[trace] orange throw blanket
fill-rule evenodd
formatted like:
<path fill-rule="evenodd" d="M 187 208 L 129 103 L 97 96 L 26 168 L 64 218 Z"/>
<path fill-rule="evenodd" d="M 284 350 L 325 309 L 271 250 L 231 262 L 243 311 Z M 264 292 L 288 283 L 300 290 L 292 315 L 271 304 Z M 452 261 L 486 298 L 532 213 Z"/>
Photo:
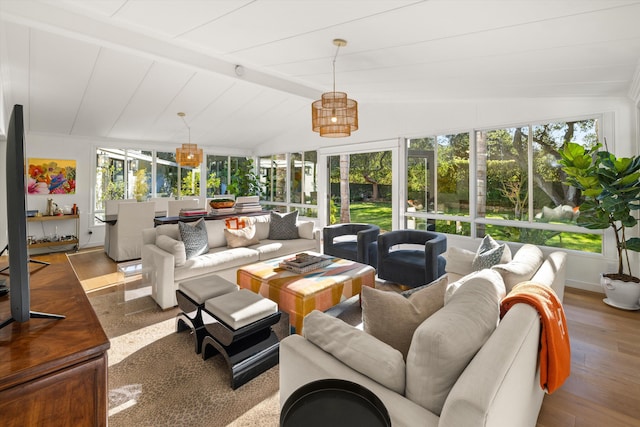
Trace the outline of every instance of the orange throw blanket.
<path fill-rule="evenodd" d="M 546 389 L 549 394 L 559 388 L 570 375 L 570 342 L 563 307 L 556 294 L 550 287 L 532 282 L 522 282 L 514 287 L 510 293 L 502 300 L 500 310 L 501 319 L 511 307 L 518 303 L 525 303 L 534 307 L 538 312 L 541 319 L 540 355 L 540 384 L 543 390 Z"/>

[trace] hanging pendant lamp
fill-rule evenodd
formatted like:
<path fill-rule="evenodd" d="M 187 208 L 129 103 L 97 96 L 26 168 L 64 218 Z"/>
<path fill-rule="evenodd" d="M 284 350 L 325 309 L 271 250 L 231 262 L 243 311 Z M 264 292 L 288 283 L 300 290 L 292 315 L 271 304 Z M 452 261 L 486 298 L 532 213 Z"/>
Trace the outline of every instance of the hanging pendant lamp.
<path fill-rule="evenodd" d="M 183 121 L 188 130 L 188 143 L 183 143 L 181 147 L 176 149 L 176 159 L 177 163 L 181 166 L 197 167 L 202 163 L 203 155 L 203 150 L 198 148 L 196 144 L 191 144 L 190 137 L 190 128 L 186 122 L 185 118 L 183 118 L 187 115 L 183 112 L 176 113 Z"/>
<path fill-rule="evenodd" d="M 340 47 L 346 46 L 347 42 L 342 39 L 334 39 L 333 44 L 337 47 L 335 55 L 333 59 L 333 91 L 322 94 L 321 99 L 312 103 L 312 130 L 319 133 L 321 137 L 346 137 L 351 135 L 351 132 L 358 130 L 358 120 L 357 101 L 348 98 L 346 92 L 336 92 L 335 87 L 335 63 Z"/>

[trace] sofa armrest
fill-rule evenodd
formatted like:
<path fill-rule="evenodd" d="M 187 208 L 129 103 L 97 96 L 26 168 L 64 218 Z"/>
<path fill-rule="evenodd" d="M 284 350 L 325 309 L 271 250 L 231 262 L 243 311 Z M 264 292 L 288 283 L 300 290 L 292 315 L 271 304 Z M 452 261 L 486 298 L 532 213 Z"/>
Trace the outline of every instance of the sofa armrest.
<path fill-rule="evenodd" d="M 314 235 L 315 247 L 315 251 L 319 253 L 323 250 L 321 248 L 322 246 L 322 229 L 316 228 L 314 228 Z"/>
<path fill-rule="evenodd" d="M 145 244 L 142 248 L 142 268 L 150 268 L 154 275 L 152 289 L 152 297 L 162 309 L 166 309 L 171 308 L 177 305 L 177 301 L 175 293 L 176 289 L 175 285 L 174 276 L 175 260 L 173 255 L 161 249 L 153 244 Z"/>
<path fill-rule="evenodd" d="M 547 285 L 553 289 L 562 303 L 563 300 L 566 275 L 566 265 L 567 253 L 560 251 L 556 251 L 549 254 L 546 258 L 543 263 L 532 278 L 531 281 Z"/>

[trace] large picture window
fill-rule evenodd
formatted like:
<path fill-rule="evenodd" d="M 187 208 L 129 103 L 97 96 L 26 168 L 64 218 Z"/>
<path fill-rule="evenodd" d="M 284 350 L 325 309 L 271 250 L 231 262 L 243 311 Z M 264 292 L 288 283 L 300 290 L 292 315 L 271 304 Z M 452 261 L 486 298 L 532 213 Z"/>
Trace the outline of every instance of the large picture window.
<path fill-rule="evenodd" d="M 264 209 L 271 209 L 283 212 L 298 210 L 301 217 L 318 217 L 317 206 L 317 151 L 306 151 L 304 152 L 282 153 L 260 157 L 258 162 L 259 170 L 258 174 L 263 190 L 261 197 L 261 203 Z"/>
<path fill-rule="evenodd" d="M 104 200 L 136 199 L 141 200 L 148 198 L 151 192 L 152 164 L 153 160 L 152 151 L 99 148 L 96 151 L 96 161 L 97 169 L 96 173 L 94 211 L 104 211 Z"/>
<path fill-rule="evenodd" d="M 565 248 L 600 253 L 602 249 L 602 235 L 577 227 L 575 222 L 582 199 L 575 189 L 564 184 L 564 175 L 559 166 L 559 151 L 568 141 L 590 146 L 598 142 L 598 118 L 557 122 L 478 130 L 473 133 L 474 141 L 469 141 L 469 134 L 443 135 L 407 140 L 407 190 L 408 198 L 405 215 L 407 227 L 432 229 L 448 233 L 481 237 L 488 233 L 500 240 Z M 474 164 L 474 173 L 469 175 L 470 164 Z"/>

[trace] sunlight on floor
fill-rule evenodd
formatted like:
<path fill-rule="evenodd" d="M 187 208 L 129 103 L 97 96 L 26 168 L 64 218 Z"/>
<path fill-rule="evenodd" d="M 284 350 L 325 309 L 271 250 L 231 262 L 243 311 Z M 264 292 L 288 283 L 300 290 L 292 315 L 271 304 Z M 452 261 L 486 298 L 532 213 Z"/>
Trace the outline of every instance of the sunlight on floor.
<path fill-rule="evenodd" d="M 275 420 L 279 420 L 280 415 L 279 396 L 279 392 L 275 392 L 267 398 L 257 404 L 252 408 L 247 411 L 235 420 L 227 425 L 226 427 L 242 427 L 250 425 L 253 427 L 266 426 L 272 427 Z M 262 420 L 262 422 L 256 423 L 256 420 Z"/>
<path fill-rule="evenodd" d="M 142 392 L 142 384 L 132 384 L 109 391 L 109 401 L 110 405 L 118 405 L 109 409 L 108 415 L 109 417 L 129 408 L 137 404 L 137 398 Z"/>
<path fill-rule="evenodd" d="M 111 338 L 111 348 L 108 352 L 108 356 L 109 366 L 115 365 L 128 357 L 132 354 L 144 347 L 152 343 L 169 335 L 174 332 L 175 319 L 171 318 L 162 322 L 151 325 L 117 337 Z M 113 349 L 123 349 L 126 348 L 127 352 L 116 353 Z"/>

